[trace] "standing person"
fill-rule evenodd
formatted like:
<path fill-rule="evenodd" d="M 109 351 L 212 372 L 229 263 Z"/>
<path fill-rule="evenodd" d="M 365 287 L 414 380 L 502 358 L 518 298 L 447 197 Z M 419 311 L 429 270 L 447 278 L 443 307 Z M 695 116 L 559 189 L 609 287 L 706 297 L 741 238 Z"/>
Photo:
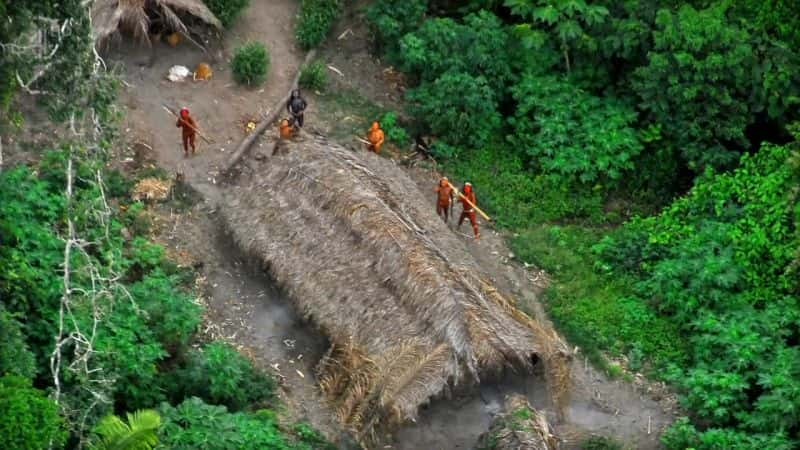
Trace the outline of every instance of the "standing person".
<path fill-rule="evenodd" d="M 190 116 L 188 108 L 184 107 L 180 109 L 180 116 L 176 123 L 176 127 L 182 127 L 182 139 L 185 158 L 189 153 L 189 145 L 191 145 L 193 155 L 195 154 L 196 150 L 195 142 L 197 125 L 196 121 Z"/>
<path fill-rule="evenodd" d="M 285 118 L 280 121 L 279 126 L 279 138 L 274 147 L 273 152 L 273 156 L 283 152 L 284 153 L 288 153 L 287 145 L 286 141 L 291 139 L 293 132 L 294 118 L 285 119 Z"/>
<path fill-rule="evenodd" d="M 304 112 L 307 106 L 307 103 L 302 96 L 299 89 L 294 89 L 287 103 L 287 110 L 294 120 L 297 127 L 302 128 L 304 121 Z"/>
<path fill-rule="evenodd" d="M 453 188 L 451 188 L 447 177 L 442 177 L 435 189 L 438 195 L 437 202 L 437 214 L 441 216 L 446 223 L 448 223 L 449 218 L 452 214 L 452 206 L 454 198 Z"/>
<path fill-rule="evenodd" d="M 377 154 L 380 154 L 380 149 L 383 143 L 385 138 L 384 133 L 380 126 L 378 122 L 373 122 L 372 126 L 368 132 L 368 141 L 371 143 L 367 146 L 369 151 L 373 151 Z"/>
<path fill-rule="evenodd" d="M 462 205 L 462 212 L 458 224 L 459 228 L 461 226 L 465 218 L 468 218 L 472 226 L 475 238 L 478 239 L 480 234 L 479 233 L 476 214 L 474 206 L 477 206 L 477 201 L 475 193 L 470 182 L 466 182 L 463 187 L 462 191 L 462 195 L 460 198 Z"/>

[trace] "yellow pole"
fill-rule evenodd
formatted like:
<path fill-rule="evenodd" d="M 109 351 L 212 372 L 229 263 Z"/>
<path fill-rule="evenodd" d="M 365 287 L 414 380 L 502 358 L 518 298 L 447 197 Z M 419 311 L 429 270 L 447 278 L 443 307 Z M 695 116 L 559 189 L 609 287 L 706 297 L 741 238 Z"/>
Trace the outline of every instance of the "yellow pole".
<path fill-rule="evenodd" d="M 474 204 L 465 196 L 454 186 L 448 181 L 448 185 L 458 194 L 458 196 L 462 198 L 479 213 L 482 217 L 488 221 L 491 221 L 491 218 L 476 205 Z"/>

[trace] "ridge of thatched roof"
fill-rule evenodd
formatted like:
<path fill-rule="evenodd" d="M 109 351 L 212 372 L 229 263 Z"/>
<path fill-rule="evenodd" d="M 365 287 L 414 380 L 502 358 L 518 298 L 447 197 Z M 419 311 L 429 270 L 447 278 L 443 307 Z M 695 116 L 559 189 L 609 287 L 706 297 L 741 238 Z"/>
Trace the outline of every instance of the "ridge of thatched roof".
<path fill-rule="evenodd" d="M 319 383 L 332 401 L 343 424 L 363 432 L 415 418 L 419 406 L 453 386 L 510 367 L 530 370 L 533 353 L 545 361 L 552 394 L 559 404 L 568 380 L 567 347 L 553 331 L 528 317 L 497 291 L 467 250 L 464 242 L 452 233 L 435 213 L 430 195 L 424 196 L 404 171 L 389 160 L 366 153 L 356 153 L 316 138 L 294 145 L 289 154 L 273 157 L 249 187 L 238 189 L 227 197 L 223 214 L 236 243 L 247 253 L 259 259 L 279 285 L 285 290 L 301 314 L 316 323 L 330 339 L 332 347 L 319 366 Z"/>
<path fill-rule="evenodd" d="M 146 12 L 146 0 L 96 0 L 92 7 L 92 35 L 94 42 L 101 42 L 118 32 L 122 28 L 130 30 L 137 38 L 146 40 L 148 35 L 149 19 Z M 177 31 L 186 32 L 186 27 L 178 15 L 180 13 L 192 15 L 217 28 L 222 28 L 221 23 L 201 0 L 153 0 L 153 4 L 166 23 Z"/>

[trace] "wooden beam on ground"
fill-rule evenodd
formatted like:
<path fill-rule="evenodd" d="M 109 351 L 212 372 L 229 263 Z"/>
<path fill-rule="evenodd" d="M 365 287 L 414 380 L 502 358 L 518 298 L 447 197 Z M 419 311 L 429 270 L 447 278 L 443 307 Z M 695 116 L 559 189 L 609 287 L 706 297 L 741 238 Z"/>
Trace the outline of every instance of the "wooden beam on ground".
<path fill-rule="evenodd" d="M 306 56 L 295 76 L 287 94 L 273 106 L 272 111 L 256 128 L 256 129 L 245 137 L 236 149 L 224 167 L 223 173 L 230 173 L 231 169 L 237 164 L 246 153 L 255 141 L 276 119 L 283 110 L 290 97 L 293 90 L 297 88 L 302 68 L 312 60 L 316 54 L 316 50 L 311 50 Z"/>

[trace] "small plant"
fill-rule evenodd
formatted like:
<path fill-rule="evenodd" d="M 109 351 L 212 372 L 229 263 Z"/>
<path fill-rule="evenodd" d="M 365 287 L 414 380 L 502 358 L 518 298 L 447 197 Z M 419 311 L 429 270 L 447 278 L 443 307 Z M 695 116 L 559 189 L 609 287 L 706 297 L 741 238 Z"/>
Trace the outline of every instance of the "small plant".
<path fill-rule="evenodd" d="M 258 42 L 248 42 L 237 49 L 231 62 L 234 78 L 239 84 L 258 85 L 264 82 L 270 65 L 270 56 L 265 46 Z"/>
<path fill-rule="evenodd" d="M 612 439 L 608 437 L 602 436 L 592 436 L 582 442 L 580 446 L 581 450 L 622 450 L 623 446 L 619 443 Z"/>
<path fill-rule="evenodd" d="M 249 6 L 249 0 L 203 0 L 206 5 L 220 21 L 224 27 L 229 28 L 241 14 L 242 11 Z"/>
<path fill-rule="evenodd" d="M 324 40 L 330 30 L 333 23 L 341 11 L 342 4 L 342 0 L 301 0 L 299 18 L 296 30 L 296 37 L 299 43 L 302 48 L 308 50 L 317 46 Z"/>
<path fill-rule="evenodd" d="M 407 131 L 398 124 L 398 118 L 396 113 L 392 112 L 386 112 L 380 120 L 380 124 L 385 133 L 388 140 L 399 147 L 404 147 L 409 144 L 410 140 Z"/>
<path fill-rule="evenodd" d="M 299 81 L 300 86 L 307 89 L 318 90 L 324 89 L 328 82 L 325 64 L 319 61 L 316 61 L 304 66 L 301 70 Z"/>

